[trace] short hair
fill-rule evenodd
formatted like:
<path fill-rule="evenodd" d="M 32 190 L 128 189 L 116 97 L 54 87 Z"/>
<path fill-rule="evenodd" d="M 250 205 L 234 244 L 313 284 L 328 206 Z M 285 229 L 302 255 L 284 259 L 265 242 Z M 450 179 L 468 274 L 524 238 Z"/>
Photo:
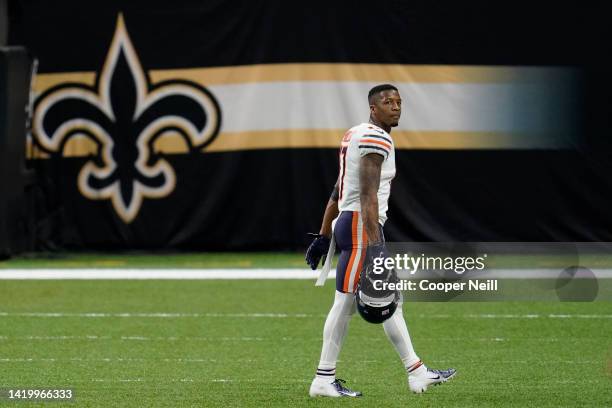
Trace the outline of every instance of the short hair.
<path fill-rule="evenodd" d="M 368 101 L 371 105 L 373 96 L 377 95 L 381 92 L 387 90 L 393 90 L 398 91 L 398 89 L 394 86 L 390 84 L 381 84 L 375 86 L 371 89 L 370 90 L 368 94 Z"/>

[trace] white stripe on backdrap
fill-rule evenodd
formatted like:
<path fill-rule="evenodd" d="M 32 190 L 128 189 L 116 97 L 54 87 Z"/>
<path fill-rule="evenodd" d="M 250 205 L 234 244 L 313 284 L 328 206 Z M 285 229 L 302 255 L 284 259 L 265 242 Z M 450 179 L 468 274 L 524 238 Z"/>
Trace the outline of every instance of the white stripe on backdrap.
<path fill-rule="evenodd" d="M 543 83 L 516 84 L 424 83 L 397 83 L 403 102 L 403 114 L 397 129 L 413 131 L 496 132 L 532 132 L 539 133 L 566 130 L 573 118 L 564 111 L 567 101 L 563 87 L 556 87 Z M 220 103 L 223 114 L 222 132 L 234 132 L 294 129 L 346 129 L 368 120 L 369 114 L 367 92 L 376 83 L 344 81 L 295 81 L 233 84 L 229 85 L 213 85 L 209 87 Z"/>

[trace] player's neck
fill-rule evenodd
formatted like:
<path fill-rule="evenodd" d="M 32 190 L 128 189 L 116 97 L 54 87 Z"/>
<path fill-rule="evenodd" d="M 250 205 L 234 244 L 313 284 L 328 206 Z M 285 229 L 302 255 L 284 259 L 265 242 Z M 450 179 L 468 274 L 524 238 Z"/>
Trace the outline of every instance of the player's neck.
<path fill-rule="evenodd" d="M 388 133 L 392 132 L 391 131 L 391 126 L 385 125 L 381 123 L 371 116 L 370 115 L 369 122 L 369 123 L 373 124 L 381 128 L 387 132 Z"/>

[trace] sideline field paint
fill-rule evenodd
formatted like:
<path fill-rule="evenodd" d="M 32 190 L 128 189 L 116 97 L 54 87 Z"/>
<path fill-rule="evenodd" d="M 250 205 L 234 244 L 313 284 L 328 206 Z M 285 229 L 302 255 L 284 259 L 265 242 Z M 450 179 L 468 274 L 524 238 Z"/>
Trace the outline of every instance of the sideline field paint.
<path fill-rule="evenodd" d="M 299 280 L 317 279 L 319 272 L 308 269 L 173 269 L 136 269 L 93 269 L 67 269 L 0 269 L 0 280 L 141 280 L 153 280 L 157 279 L 168 280 L 206 280 L 211 279 L 244 280 L 248 279 Z M 504 279 L 531 279 L 558 278 L 561 271 L 557 269 L 497 269 L 477 274 L 471 275 L 470 278 L 489 279 L 493 278 Z M 612 269 L 591 269 L 597 279 L 612 279 Z M 327 279 L 335 279 L 335 270 L 332 270 Z M 399 273 L 399 278 L 407 278 L 410 276 Z"/>

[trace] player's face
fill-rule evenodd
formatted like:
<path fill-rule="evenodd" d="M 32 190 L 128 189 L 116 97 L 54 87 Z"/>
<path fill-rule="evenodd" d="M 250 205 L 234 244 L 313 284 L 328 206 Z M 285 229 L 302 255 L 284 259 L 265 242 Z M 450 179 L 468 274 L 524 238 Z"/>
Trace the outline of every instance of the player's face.
<path fill-rule="evenodd" d="M 398 126 L 399 120 L 401 115 L 402 101 L 398 91 L 394 90 L 387 90 L 380 92 L 379 98 L 376 99 L 374 105 L 372 105 L 372 112 L 378 121 L 385 125 L 392 127 Z"/>

